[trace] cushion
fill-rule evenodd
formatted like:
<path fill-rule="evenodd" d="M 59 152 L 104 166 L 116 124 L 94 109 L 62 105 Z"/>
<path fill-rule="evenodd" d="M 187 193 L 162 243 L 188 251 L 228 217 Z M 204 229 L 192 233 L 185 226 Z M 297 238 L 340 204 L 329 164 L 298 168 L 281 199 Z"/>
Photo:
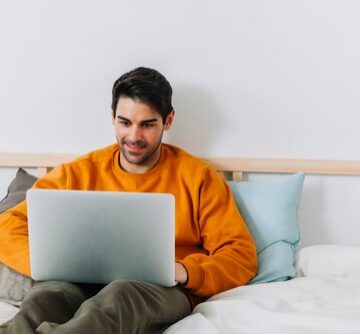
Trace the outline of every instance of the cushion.
<path fill-rule="evenodd" d="M 35 281 L 31 278 L 23 275 L 1 263 L 0 264 L 0 300 L 11 304 L 17 306 L 19 306 L 27 293 L 35 285 Z"/>
<path fill-rule="evenodd" d="M 32 187 L 35 182 L 37 178 L 29 174 L 23 169 L 19 168 L 16 174 L 16 176 L 8 187 L 8 191 L 6 196 L 0 203 L 0 213 L 1 213 L 12 207 L 16 205 L 25 199 L 27 190 Z"/>
<path fill-rule="evenodd" d="M 304 177 L 304 172 L 291 175 L 283 176 L 279 178 L 264 181 L 236 182 L 228 182 L 235 198 L 236 203 L 254 239 L 256 245 L 258 258 L 258 271 L 257 275 L 249 284 L 287 280 L 296 276 L 295 262 L 296 248 L 300 240 L 300 235 L 298 223 L 298 211 Z"/>
<path fill-rule="evenodd" d="M 35 281 L 31 278 L 21 274 L 1 263 L 0 264 L 0 300 L 19 306 L 27 292 L 35 285 Z M 24 169 L 20 168 L 17 172 L 16 176 L 11 183 L 8 189 L 8 192 L 6 196 L 0 203 L 0 213 L 1 213 L 25 200 L 27 190 L 33 185 L 37 178 L 27 173 Z"/>
<path fill-rule="evenodd" d="M 326 276 L 327 277 L 331 276 L 360 278 L 360 247 L 354 246 L 330 245 L 316 245 L 302 248 L 297 252 L 296 259 L 297 276 L 318 277 Z"/>

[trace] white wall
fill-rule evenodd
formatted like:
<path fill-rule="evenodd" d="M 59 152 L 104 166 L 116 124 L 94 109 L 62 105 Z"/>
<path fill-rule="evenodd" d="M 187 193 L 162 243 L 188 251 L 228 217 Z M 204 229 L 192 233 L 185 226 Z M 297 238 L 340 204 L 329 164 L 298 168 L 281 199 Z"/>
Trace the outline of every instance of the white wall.
<path fill-rule="evenodd" d="M 258 157 L 360 159 L 359 130 L 360 90 L 360 2 L 347 0 L 301 0 L 248 1 L 228 0 L 105 0 L 0 0 L 0 152 L 59 152 L 82 153 L 114 142 L 109 109 L 112 84 L 117 77 L 126 71 L 140 65 L 154 67 L 164 74 L 173 85 L 176 122 L 166 140 L 181 146 L 197 155 Z M 359 244 L 355 235 L 359 218 L 360 178 L 324 178 L 330 182 L 309 177 L 306 186 L 302 212 L 303 228 L 313 220 L 316 227 L 331 225 L 331 235 L 318 228 L 315 236 L 309 235 L 306 240 Z M 7 173 L 0 181 L 1 196 L 9 178 Z"/>

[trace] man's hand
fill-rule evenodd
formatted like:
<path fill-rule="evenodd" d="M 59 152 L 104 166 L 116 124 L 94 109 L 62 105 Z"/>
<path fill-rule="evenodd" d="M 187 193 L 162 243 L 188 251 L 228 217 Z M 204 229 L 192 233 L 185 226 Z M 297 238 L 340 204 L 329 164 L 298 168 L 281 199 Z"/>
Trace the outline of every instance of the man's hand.
<path fill-rule="evenodd" d="M 181 263 L 175 262 L 175 279 L 178 283 L 183 284 L 187 282 L 188 277 L 187 272 L 185 268 Z"/>

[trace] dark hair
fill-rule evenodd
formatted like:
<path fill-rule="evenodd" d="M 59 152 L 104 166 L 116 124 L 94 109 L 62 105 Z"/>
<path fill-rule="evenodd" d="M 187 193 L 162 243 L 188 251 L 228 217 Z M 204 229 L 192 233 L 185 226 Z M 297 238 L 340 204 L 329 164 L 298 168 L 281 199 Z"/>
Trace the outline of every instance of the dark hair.
<path fill-rule="evenodd" d="M 121 96 L 127 97 L 136 100 L 138 100 L 151 106 L 160 114 L 164 124 L 167 116 L 173 109 L 171 100 L 172 96 L 172 89 L 170 84 L 164 76 L 154 69 L 143 67 L 139 67 L 124 74 L 114 82 L 112 93 L 112 105 L 111 105 L 114 118 L 118 102 Z"/>

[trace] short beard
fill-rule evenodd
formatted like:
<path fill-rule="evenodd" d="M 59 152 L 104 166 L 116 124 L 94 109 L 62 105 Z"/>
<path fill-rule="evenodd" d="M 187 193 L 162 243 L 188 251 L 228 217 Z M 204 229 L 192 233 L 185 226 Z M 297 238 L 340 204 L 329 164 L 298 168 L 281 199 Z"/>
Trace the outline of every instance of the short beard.
<path fill-rule="evenodd" d="M 141 165 L 145 163 L 155 154 L 162 142 L 163 132 L 163 130 L 158 143 L 154 149 L 146 155 L 145 155 L 141 161 L 135 163 L 128 159 L 126 151 L 124 147 L 124 144 L 127 142 L 125 141 L 121 141 L 121 145 L 120 146 L 121 152 L 126 161 L 130 163 L 131 164 Z M 119 159 L 119 163 L 121 166 L 120 161 L 120 156 Z"/>

